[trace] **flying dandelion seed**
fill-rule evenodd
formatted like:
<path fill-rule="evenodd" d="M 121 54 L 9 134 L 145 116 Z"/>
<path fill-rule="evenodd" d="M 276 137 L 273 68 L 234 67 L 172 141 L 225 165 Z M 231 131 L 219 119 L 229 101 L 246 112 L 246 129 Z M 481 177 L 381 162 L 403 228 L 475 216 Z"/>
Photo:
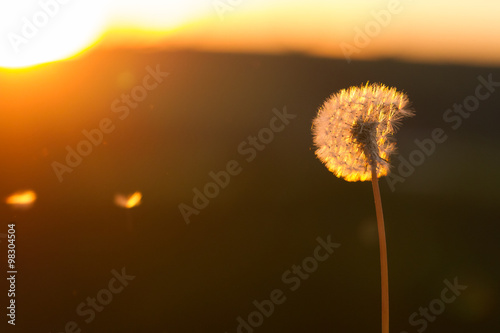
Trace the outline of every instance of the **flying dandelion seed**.
<path fill-rule="evenodd" d="M 136 192 L 131 195 L 125 196 L 127 195 L 120 194 L 116 194 L 115 197 L 114 201 L 117 206 L 125 208 L 132 208 L 137 206 L 140 205 L 142 199 L 142 195 L 140 192 Z"/>
<path fill-rule="evenodd" d="M 393 88 L 389 88 L 383 85 L 373 84 L 369 86 L 367 82 L 365 86 L 344 89 L 333 95 L 323 104 L 314 120 L 312 129 L 314 138 L 314 143 L 317 148 L 316 155 L 326 166 L 335 175 L 349 181 L 360 181 L 371 180 L 372 184 L 376 211 L 379 241 L 381 273 L 382 333 L 389 333 L 389 298 L 388 265 L 385 230 L 381 198 L 378 182 L 378 178 L 385 175 L 389 172 L 389 156 L 395 152 L 396 146 L 392 136 L 396 131 L 402 118 L 413 115 L 413 111 L 409 109 L 409 102 L 407 96 Z"/>
<path fill-rule="evenodd" d="M 35 202 L 37 197 L 35 192 L 31 190 L 26 190 L 28 191 L 23 191 L 17 192 L 7 197 L 6 202 L 9 206 L 10 205 L 15 208 L 26 209 L 30 208 L 34 203 Z"/>
<path fill-rule="evenodd" d="M 130 209 L 137 206 L 141 204 L 142 196 L 141 192 L 136 192 L 130 195 L 116 194 L 114 200 L 115 204 L 118 206 L 126 209 L 127 228 L 130 232 L 134 232 L 134 223 L 132 215 Z"/>
<path fill-rule="evenodd" d="M 414 115 L 409 108 L 409 102 L 406 95 L 383 85 L 373 84 L 364 86 L 344 89 L 332 95 L 322 106 L 313 122 L 313 129 L 314 143 L 317 148 L 316 155 L 326 166 L 335 175 L 349 181 L 363 181 L 372 179 L 371 166 L 377 166 L 377 177 L 385 176 L 389 171 L 389 156 L 395 152 L 396 146 L 392 136 L 396 131 L 402 118 Z"/>

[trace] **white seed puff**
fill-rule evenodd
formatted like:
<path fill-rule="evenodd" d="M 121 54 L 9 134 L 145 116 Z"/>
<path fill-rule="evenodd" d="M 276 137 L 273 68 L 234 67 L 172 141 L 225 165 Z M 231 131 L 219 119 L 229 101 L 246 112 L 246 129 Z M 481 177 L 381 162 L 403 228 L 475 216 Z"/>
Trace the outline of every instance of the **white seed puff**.
<path fill-rule="evenodd" d="M 394 88 L 389 88 L 381 84 L 367 84 L 363 86 L 344 89 L 330 96 L 320 108 L 312 126 L 313 140 L 316 147 L 316 156 L 325 164 L 327 168 L 337 176 L 349 181 L 360 181 L 371 180 L 371 165 L 375 166 L 377 170 L 377 177 L 387 175 L 390 166 L 388 160 L 389 156 L 395 151 L 396 146 L 392 136 L 396 131 L 402 118 L 413 115 L 413 111 L 409 107 L 408 97 Z"/>

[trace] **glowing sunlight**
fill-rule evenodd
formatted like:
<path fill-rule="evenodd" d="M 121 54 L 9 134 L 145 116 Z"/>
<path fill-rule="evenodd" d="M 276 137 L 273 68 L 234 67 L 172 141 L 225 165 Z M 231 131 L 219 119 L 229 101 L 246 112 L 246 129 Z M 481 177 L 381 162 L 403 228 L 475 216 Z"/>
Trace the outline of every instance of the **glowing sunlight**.
<path fill-rule="evenodd" d="M 449 0 L 437 3 L 429 1 L 390 1 L 380 0 L 353 2 L 345 0 L 308 2 L 293 0 L 288 2 L 257 0 L 248 1 L 206 0 L 165 1 L 155 0 L 94 0 L 80 1 L 58 0 L 26 0 L 22 1 L 3 1 L 0 6 L 0 67 L 7 68 L 26 67 L 71 58 L 96 45 L 106 48 L 122 48 L 191 49 L 221 52 L 254 52 L 275 53 L 291 51 L 336 58 L 355 59 L 397 58 L 431 62 L 442 61 L 477 63 L 498 63 L 499 46 L 492 42 L 500 30 L 497 15 L 500 6 L 499 2 L 484 2 L 480 7 L 470 0 L 464 1 L 459 7 Z M 419 26 L 424 19 L 427 24 Z"/>
<path fill-rule="evenodd" d="M 10 68 L 25 67 L 67 58 L 76 55 L 96 42 L 103 31 L 105 20 L 105 6 L 101 5 L 96 1 L 76 2 L 69 2 L 60 0 L 40 1 L 30 1 L 16 2 L 9 1 L 0 3 L 0 34 L 7 37 L 1 39 L 0 66 Z"/>

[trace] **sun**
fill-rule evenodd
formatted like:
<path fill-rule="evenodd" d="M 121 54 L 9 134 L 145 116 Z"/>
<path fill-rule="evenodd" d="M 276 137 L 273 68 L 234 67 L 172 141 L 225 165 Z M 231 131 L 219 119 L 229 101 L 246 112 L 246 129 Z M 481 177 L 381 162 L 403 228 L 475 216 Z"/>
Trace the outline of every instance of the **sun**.
<path fill-rule="evenodd" d="M 9 68 L 15 68 L 26 67 L 68 58 L 81 52 L 96 43 L 105 29 L 106 8 L 105 1 L 79 1 L 57 0 L 25 0 L 21 1 L 1 1 L 0 6 L 0 57 L 0 67 Z"/>
<path fill-rule="evenodd" d="M 138 45 L 137 41 L 160 40 L 167 34 L 192 23 L 204 16 L 213 14 L 213 9 L 206 0 L 87 0 L 83 1 L 67 0 L 25 0 L 21 1 L 0 1 L 0 68 L 22 68 L 69 58 L 74 56 L 102 41 L 117 39 L 126 45 Z"/>

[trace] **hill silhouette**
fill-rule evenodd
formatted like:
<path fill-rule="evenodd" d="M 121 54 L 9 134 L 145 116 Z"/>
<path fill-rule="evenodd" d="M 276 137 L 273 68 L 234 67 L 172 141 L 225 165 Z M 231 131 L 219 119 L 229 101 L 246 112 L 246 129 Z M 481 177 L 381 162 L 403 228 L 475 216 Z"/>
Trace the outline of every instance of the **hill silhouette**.
<path fill-rule="evenodd" d="M 441 331 L 466 332 L 498 330 L 498 238 L 498 191 L 500 86 L 484 86 L 484 80 L 500 82 L 500 68 L 406 63 L 390 59 L 364 62 L 309 57 L 304 55 L 223 54 L 188 51 L 167 52 L 111 51 L 98 50 L 74 60 L 49 64 L 26 70 L 0 72 L 1 195 L 5 196 L 21 188 L 34 188 L 39 198 L 32 210 L 19 212 L 4 206 L 0 208 L 1 221 L 18 220 L 19 256 L 23 274 L 17 299 L 26 317 L 18 316 L 22 331 L 62 331 L 67 321 L 75 321 L 82 330 L 92 332 L 237 332 L 240 317 L 248 322 L 248 316 L 275 290 L 282 291 L 281 301 L 254 331 L 259 332 L 354 332 L 379 330 L 380 305 L 378 249 L 372 193 L 369 183 L 348 183 L 335 177 L 315 158 L 310 131 L 311 122 L 323 100 L 340 89 L 369 82 L 380 82 L 407 92 L 417 116 L 405 121 L 397 136 L 399 155 L 393 158 L 393 172 L 408 171 L 403 181 L 391 184 L 381 179 L 388 242 L 392 330 L 414 332 L 420 326 L 409 323 L 410 315 L 440 296 L 444 279 L 469 286 L 429 327 L 428 332 Z M 76 311 L 77 306 L 107 286 L 113 271 L 123 268 L 136 278 L 88 323 Z M 341 245 L 293 290 L 283 275 L 312 255 L 319 238 L 328 238 Z M 143 192 L 143 204 L 127 212 L 113 205 L 115 193 Z M 429 155 L 415 143 L 431 139 L 434 129 L 441 129 L 446 141 L 436 144 Z M 401 166 L 418 150 L 423 151 L 417 165 Z M 457 119 L 454 103 L 474 110 Z M 283 126 L 281 131 L 266 131 L 275 117 Z M 133 93 L 142 100 L 128 103 L 122 97 Z M 72 169 L 58 172 L 54 162 Z M 480 93 L 489 96 L 473 101 L 481 84 Z M 191 207 L 183 216 L 180 204 Z M 154 79 L 152 72 L 168 73 Z M 133 221 L 133 230 L 127 229 L 127 221 Z"/>

